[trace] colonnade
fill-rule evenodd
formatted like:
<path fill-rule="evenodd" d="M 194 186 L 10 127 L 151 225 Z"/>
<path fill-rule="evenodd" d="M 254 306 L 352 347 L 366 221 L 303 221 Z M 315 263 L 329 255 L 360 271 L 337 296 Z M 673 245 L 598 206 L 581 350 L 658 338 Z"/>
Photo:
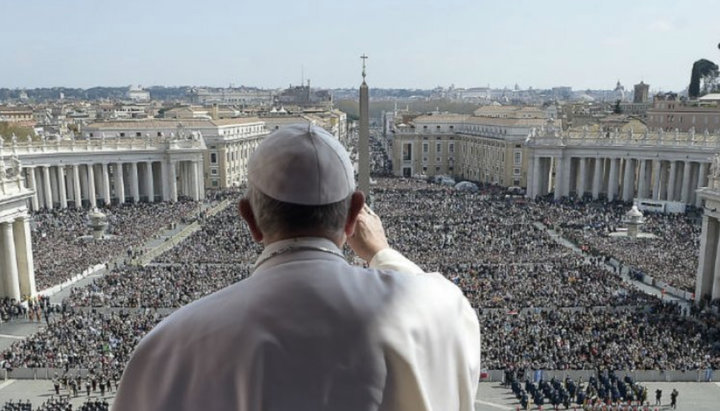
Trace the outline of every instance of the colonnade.
<path fill-rule="evenodd" d="M 29 218 L 26 214 L 10 219 L 0 220 L 0 295 L 20 301 L 22 296 L 32 296 L 36 294 Z"/>
<path fill-rule="evenodd" d="M 197 160 L 179 161 L 126 161 L 93 163 L 36 165 L 23 167 L 27 186 L 35 191 L 30 200 L 32 210 L 74 207 L 95 207 L 99 205 L 121 204 L 127 202 L 177 201 L 179 196 L 185 196 L 197 201 L 203 198 L 204 182 L 202 167 Z"/>
<path fill-rule="evenodd" d="M 579 197 L 591 195 L 594 200 L 603 197 L 609 201 L 614 200 L 631 201 L 635 198 L 680 202 L 700 206 L 701 199 L 696 195 L 696 189 L 706 186 L 710 159 L 703 161 L 688 159 L 683 160 L 622 157 L 600 157 L 545 155 L 538 154 L 530 157 L 528 171 L 528 180 L 527 195 L 532 198 L 553 192 L 556 199 L 573 194 Z"/>

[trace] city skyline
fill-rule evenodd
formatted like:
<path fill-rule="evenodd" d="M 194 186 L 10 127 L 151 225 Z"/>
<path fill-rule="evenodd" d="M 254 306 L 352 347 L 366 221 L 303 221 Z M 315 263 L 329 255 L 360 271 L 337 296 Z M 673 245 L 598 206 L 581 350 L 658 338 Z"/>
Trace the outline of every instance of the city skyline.
<path fill-rule="evenodd" d="M 368 53 L 368 84 L 377 88 L 477 87 L 481 86 L 535 88 L 570 86 L 575 90 L 612 88 L 618 79 L 627 87 L 644 80 L 656 91 L 682 91 L 689 83 L 692 63 L 701 58 L 720 62 L 719 35 L 712 22 L 720 6 L 708 0 L 685 2 L 667 1 L 603 2 L 601 10 L 595 4 L 565 1 L 538 2 L 522 1 L 502 3 L 460 1 L 399 1 L 333 2 L 329 1 L 256 3 L 219 0 L 200 4 L 183 0 L 144 3 L 134 0 L 110 4 L 97 4 L 88 0 L 16 2 L 0 0 L 0 13 L 6 17 L 0 36 L 12 40 L 5 44 L 7 60 L 0 66 L 0 88 L 125 86 L 131 84 L 177 86 L 226 86 L 230 84 L 279 89 L 311 79 L 314 86 L 329 88 L 355 88 L 360 84 L 361 54 Z"/>

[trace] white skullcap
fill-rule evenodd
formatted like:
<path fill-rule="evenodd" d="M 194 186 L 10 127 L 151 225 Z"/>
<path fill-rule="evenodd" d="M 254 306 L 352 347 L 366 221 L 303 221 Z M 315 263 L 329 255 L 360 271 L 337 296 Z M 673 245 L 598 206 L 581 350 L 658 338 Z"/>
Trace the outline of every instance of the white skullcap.
<path fill-rule="evenodd" d="M 350 158 L 346 150 L 335 137 L 320 127 L 304 124 L 297 124 L 278 129 L 265 138 L 251 156 L 248 166 L 248 182 L 253 188 L 278 201 L 303 205 L 324 205 L 338 202 L 346 198 L 355 191 L 354 173 Z"/>

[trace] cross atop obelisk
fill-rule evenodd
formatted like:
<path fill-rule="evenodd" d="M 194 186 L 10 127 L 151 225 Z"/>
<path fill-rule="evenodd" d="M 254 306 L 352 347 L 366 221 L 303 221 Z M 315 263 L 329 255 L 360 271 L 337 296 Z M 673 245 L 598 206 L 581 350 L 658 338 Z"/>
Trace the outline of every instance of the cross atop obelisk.
<path fill-rule="evenodd" d="M 365 82 L 366 72 L 366 61 L 368 58 L 368 56 L 364 54 L 363 55 L 359 57 L 363 60 L 362 65 L 362 72 L 363 82 Z"/>
<path fill-rule="evenodd" d="M 369 180 L 370 172 L 369 149 L 369 92 L 368 87 L 365 81 L 366 73 L 366 63 L 367 55 L 363 54 L 361 57 L 362 61 L 362 73 L 363 81 L 360 87 L 360 115 L 359 130 L 358 153 L 358 187 L 365 195 L 369 200 L 370 196 L 370 185 Z"/>

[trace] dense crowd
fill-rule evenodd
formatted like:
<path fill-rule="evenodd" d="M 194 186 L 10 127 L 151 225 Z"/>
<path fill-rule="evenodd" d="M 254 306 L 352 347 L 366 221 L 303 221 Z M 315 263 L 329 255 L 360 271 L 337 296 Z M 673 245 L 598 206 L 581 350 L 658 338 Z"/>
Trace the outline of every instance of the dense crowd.
<path fill-rule="evenodd" d="M 249 275 L 249 265 L 233 264 L 161 264 L 142 267 L 133 267 L 119 268 L 104 276 L 96 279 L 86 287 L 72 289 L 69 299 L 66 303 L 75 306 L 119 307 L 168 308 L 177 308 L 243 279 Z"/>
<path fill-rule="evenodd" d="M 612 242 L 606 234 L 618 226 L 627 207 L 591 203 L 557 203 L 528 201 L 493 186 L 482 186 L 478 193 L 458 192 L 449 187 L 411 179 L 379 178 L 373 189 L 373 208 L 382 217 L 390 243 L 426 270 L 442 272 L 463 290 L 481 317 L 484 368 L 553 369 L 675 369 L 720 368 L 720 332 L 718 317 L 706 311 L 684 318 L 677 309 L 639 291 L 605 266 L 605 256 L 610 255 L 662 279 L 686 274 L 670 273 L 679 261 L 695 260 L 697 230 L 687 218 L 650 216 L 645 229 L 659 235 L 653 244 Z M 2 355 L 5 367 L 51 367 L 69 370 L 87 367 L 106 380 L 117 377 L 138 341 L 165 313 L 247 277 L 262 247 L 252 241 L 233 204 L 212 217 L 200 216 L 201 229 L 145 267 L 119 267 L 85 287 L 75 289 L 41 332 L 14 345 Z M 174 205 L 134 205 L 110 210 L 112 231 L 121 241 L 100 245 L 91 261 L 81 259 L 89 254 L 75 239 L 88 231 L 83 213 L 59 212 L 36 216 L 35 232 L 46 234 L 37 247 L 49 256 L 40 264 L 49 285 L 78 267 L 124 253 L 168 223 L 192 214 L 193 204 L 181 203 Z M 591 246 L 597 257 L 578 254 L 562 246 L 547 234 L 542 225 L 553 227 L 574 240 Z M 60 262 L 52 269 L 48 269 L 49 257 Z M 218 196 L 236 200 L 237 192 Z M 0 310 L 13 311 L 13 305 L 0 305 Z M 354 261 L 352 253 L 346 248 L 347 260 Z M 631 260 L 632 255 L 650 254 Z M 664 255 L 662 260 L 648 255 Z"/>
<path fill-rule="evenodd" d="M 81 238 L 92 233 L 88 225 L 88 211 L 71 209 L 52 210 L 34 214 L 31 225 L 33 254 L 37 289 L 42 290 L 65 281 L 92 266 L 104 263 L 134 247 L 138 247 L 153 235 L 171 222 L 180 220 L 186 217 L 190 218 L 199 205 L 189 201 L 173 203 L 150 203 L 128 204 L 110 207 L 102 210 L 107 216 L 109 238 L 99 241 L 86 241 Z"/>
<path fill-rule="evenodd" d="M 564 236 L 579 244 L 587 246 L 592 253 L 605 256 L 612 256 L 627 266 L 632 267 L 660 281 L 691 292 L 695 290 L 694 283 L 697 267 L 700 242 L 701 226 L 694 215 L 645 213 L 645 222 L 640 227 L 640 231 L 652 234 L 654 238 L 642 236 L 634 239 L 610 234 L 628 226 L 622 221 L 629 208 L 627 204 L 574 201 L 566 200 L 558 203 L 541 201 L 542 211 L 548 221 L 562 230 Z"/>
<path fill-rule="evenodd" d="M 108 380 L 117 377 L 122 371 L 134 347 L 145 334 L 162 319 L 163 315 L 150 310 L 134 311 L 108 311 L 80 310 L 70 306 L 64 305 L 62 310 L 51 317 L 51 321 L 36 334 L 15 343 L 2 354 L 2 364 L 4 368 L 32 367 L 43 367 L 60 369 L 66 371 L 79 368 L 93 370 L 99 378 Z"/>
<path fill-rule="evenodd" d="M 187 240 L 167 251 L 153 261 L 163 263 L 227 263 L 242 264 L 254 261 L 262 250 L 261 246 L 252 240 L 248 229 L 239 216 L 236 204 L 233 203 L 215 215 L 203 222 L 202 229 L 192 234 Z"/>
<path fill-rule="evenodd" d="M 40 406 L 33 408 L 32 404 L 29 400 L 23 401 L 10 401 L 6 402 L 1 411 L 72 411 L 73 407 L 68 397 L 63 397 L 61 398 L 51 398 L 41 404 Z M 110 409 L 109 404 L 106 400 L 97 400 L 87 400 L 76 409 L 78 411 L 107 411 Z"/>

